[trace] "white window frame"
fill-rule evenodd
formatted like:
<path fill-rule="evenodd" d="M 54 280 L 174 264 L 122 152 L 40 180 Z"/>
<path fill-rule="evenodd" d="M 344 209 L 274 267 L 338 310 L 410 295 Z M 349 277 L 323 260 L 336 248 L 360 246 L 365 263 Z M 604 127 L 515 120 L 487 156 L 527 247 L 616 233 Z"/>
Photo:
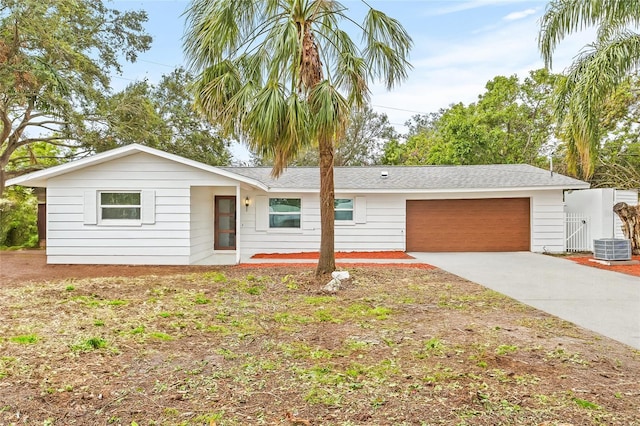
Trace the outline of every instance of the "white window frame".
<path fill-rule="evenodd" d="M 301 197 L 269 197 L 267 200 L 267 223 L 269 231 L 301 231 L 303 226 L 302 219 L 303 201 Z M 275 199 L 285 199 L 300 200 L 300 212 L 271 212 L 271 200 Z M 275 227 L 271 226 L 271 215 L 299 215 L 299 226 L 295 227 Z"/>
<path fill-rule="evenodd" d="M 103 225 L 132 226 L 138 226 L 142 224 L 143 212 L 143 195 L 141 190 L 102 190 L 97 192 L 97 202 L 98 224 Z M 140 203 L 136 205 L 102 205 L 102 193 L 129 194 L 139 194 L 140 198 Z M 103 208 L 139 208 L 139 218 L 135 219 L 103 219 Z"/>
<path fill-rule="evenodd" d="M 351 225 L 355 224 L 356 201 L 355 197 L 334 197 L 334 220 L 335 225 Z M 351 209 L 335 209 L 335 202 L 339 200 L 351 200 Z M 351 219 L 337 219 L 335 216 L 335 212 L 339 211 L 351 211 Z"/>

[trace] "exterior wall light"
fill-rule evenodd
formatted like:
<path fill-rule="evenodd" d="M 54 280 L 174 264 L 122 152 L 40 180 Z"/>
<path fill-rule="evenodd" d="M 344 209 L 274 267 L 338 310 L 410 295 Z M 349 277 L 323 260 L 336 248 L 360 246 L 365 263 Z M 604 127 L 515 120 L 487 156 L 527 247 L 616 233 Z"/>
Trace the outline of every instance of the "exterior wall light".
<path fill-rule="evenodd" d="M 247 196 L 246 198 L 245 196 L 244 203 L 246 211 L 248 211 L 248 208 L 250 204 L 250 198 Z"/>

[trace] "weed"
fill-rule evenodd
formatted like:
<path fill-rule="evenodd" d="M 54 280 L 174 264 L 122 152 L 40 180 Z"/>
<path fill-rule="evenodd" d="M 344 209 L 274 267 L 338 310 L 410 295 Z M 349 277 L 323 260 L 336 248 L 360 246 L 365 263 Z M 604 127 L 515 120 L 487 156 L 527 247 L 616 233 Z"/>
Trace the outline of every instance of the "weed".
<path fill-rule="evenodd" d="M 595 410 L 600 410 L 601 408 L 600 406 L 596 404 L 586 400 L 575 397 L 571 399 L 579 406 L 586 409 Z"/>
<path fill-rule="evenodd" d="M 91 337 L 71 346 L 71 350 L 78 352 L 86 352 L 101 349 L 107 347 L 107 342 L 105 339 L 98 337 Z"/>
<path fill-rule="evenodd" d="M 194 301 L 195 304 L 207 304 L 211 303 L 211 299 L 208 298 L 203 294 L 200 293 L 196 295 Z"/>
<path fill-rule="evenodd" d="M 111 300 L 106 302 L 107 305 L 110 306 L 122 306 L 127 304 L 128 302 L 124 300 L 114 299 L 116 300 Z"/>
<path fill-rule="evenodd" d="M 251 285 L 253 286 L 248 286 L 244 287 L 244 290 L 247 294 L 252 295 L 259 295 L 263 292 L 264 288 L 263 286 L 255 285 Z"/>
<path fill-rule="evenodd" d="M 367 312 L 368 315 L 373 315 L 376 319 L 380 320 L 384 320 L 388 318 L 392 311 L 391 309 L 384 307 L 374 307 Z"/>
<path fill-rule="evenodd" d="M 322 322 L 341 323 L 342 321 L 341 319 L 337 318 L 334 317 L 334 312 L 330 309 L 323 308 L 315 311 L 313 314 L 314 317 L 317 321 Z"/>
<path fill-rule="evenodd" d="M 331 407 L 338 407 L 341 405 L 342 397 L 341 395 L 335 392 L 332 388 L 328 388 L 316 386 L 313 386 L 307 393 L 304 397 L 304 401 L 310 404 L 319 404 Z"/>
<path fill-rule="evenodd" d="M 286 275 L 281 279 L 281 283 L 285 285 L 289 290 L 295 290 L 299 288 L 298 283 L 297 283 L 292 275 Z"/>
<path fill-rule="evenodd" d="M 570 353 L 561 348 L 558 348 L 553 351 L 547 352 L 546 357 L 548 359 L 557 359 L 563 362 L 567 362 L 580 365 L 588 365 L 589 363 L 588 361 L 583 359 L 580 354 L 576 353 Z"/>
<path fill-rule="evenodd" d="M 129 331 L 130 334 L 135 335 L 139 335 L 144 333 L 145 329 L 144 325 L 139 325 L 141 326 L 138 326 Z"/>
<path fill-rule="evenodd" d="M 201 275 L 205 279 L 210 280 L 215 283 L 222 283 L 227 282 L 227 278 L 224 273 L 223 273 L 219 271 L 213 271 L 209 272 L 206 272 Z"/>
<path fill-rule="evenodd" d="M 335 298 L 331 296 L 308 296 L 303 299 L 304 303 L 310 305 L 316 306 L 330 304 L 334 302 Z"/>
<path fill-rule="evenodd" d="M 445 346 L 440 339 L 436 337 L 432 337 L 424 342 L 421 350 L 417 352 L 416 356 L 420 359 L 427 358 L 431 356 L 440 356 L 444 354 L 445 350 Z"/>
<path fill-rule="evenodd" d="M 20 335 L 12 337 L 9 340 L 14 343 L 23 344 L 34 344 L 38 342 L 39 338 L 36 334 L 30 334 L 26 335 Z"/>
<path fill-rule="evenodd" d="M 238 358 L 239 356 L 231 350 L 226 348 L 220 348 L 222 349 L 217 349 L 216 348 L 215 353 L 222 355 L 225 360 L 234 360 Z"/>
<path fill-rule="evenodd" d="M 105 324 L 106 323 L 102 320 L 96 319 L 95 321 L 94 319 L 93 325 L 96 326 L 104 326 Z"/>
<path fill-rule="evenodd" d="M 153 333 L 149 333 L 149 336 L 156 339 L 164 341 L 168 341 L 173 340 L 173 337 L 171 335 L 161 332 L 151 332 Z"/>
<path fill-rule="evenodd" d="M 65 291 L 70 292 L 75 290 L 75 286 L 71 285 L 69 285 L 65 287 Z"/>
<path fill-rule="evenodd" d="M 518 347 L 513 345 L 501 345 L 496 348 L 495 353 L 498 355 L 505 355 L 507 354 L 516 352 L 518 349 Z"/>

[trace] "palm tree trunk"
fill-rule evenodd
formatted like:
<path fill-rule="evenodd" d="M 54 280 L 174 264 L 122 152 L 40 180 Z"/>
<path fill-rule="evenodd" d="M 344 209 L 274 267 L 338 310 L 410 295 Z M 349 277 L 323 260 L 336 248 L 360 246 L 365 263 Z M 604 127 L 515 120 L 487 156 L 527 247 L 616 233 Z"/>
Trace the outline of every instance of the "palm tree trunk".
<path fill-rule="evenodd" d="M 321 235 L 320 254 L 316 272 L 316 276 L 333 272 L 335 268 L 334 217 L 334 201 L 335 197 L 334 188 L 334 151 L 332 139 L 322 137 L 319 142 L 320 184 L 320 205 L 321 227 Z"/>

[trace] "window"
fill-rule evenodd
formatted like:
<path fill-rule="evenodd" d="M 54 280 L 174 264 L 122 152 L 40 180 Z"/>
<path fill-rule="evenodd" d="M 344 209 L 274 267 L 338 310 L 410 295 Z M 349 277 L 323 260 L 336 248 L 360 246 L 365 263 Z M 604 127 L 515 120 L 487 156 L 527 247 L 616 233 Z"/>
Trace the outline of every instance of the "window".
<path fill-rule="evenodd" d="M 353 221 L 354 217 L 354 203 L 353 199 L 334 199 L 334 219 L 337 221 Z"/>
<path fill-rule="evenodd" d="M 113 220 L 118 221 L 141 221 L 141 192 L 100 192 L 99 197 L 99 205 L 100 219 L 103 221 L 109 221 Z"/>
<path fill-rule="evenodd" d="M 301 199 L 297 198 L 269 198 L 269 228 L 301 228 Z"/>

